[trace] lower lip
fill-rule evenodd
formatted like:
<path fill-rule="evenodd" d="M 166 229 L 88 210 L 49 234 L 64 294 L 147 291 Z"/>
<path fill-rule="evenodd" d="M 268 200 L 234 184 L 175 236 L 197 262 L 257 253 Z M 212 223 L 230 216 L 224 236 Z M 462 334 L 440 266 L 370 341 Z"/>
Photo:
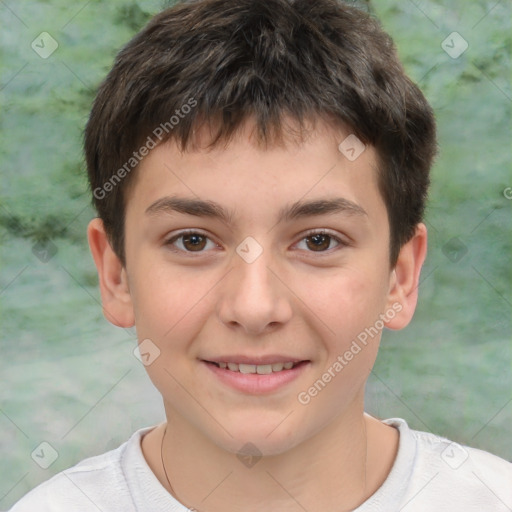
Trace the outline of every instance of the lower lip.
<path fill-rule="evenodd" d="M 263 375 L 257 374 L 245 374 L 218 367 L 214 364 L 201 361 L 213 374 L 225 384 L 237 390 L 245 393 L 257 395 L 276 391 L 297 378 L 306 370 L 310 363 L 309 362 L 303 362 L 290 369 Z"/>

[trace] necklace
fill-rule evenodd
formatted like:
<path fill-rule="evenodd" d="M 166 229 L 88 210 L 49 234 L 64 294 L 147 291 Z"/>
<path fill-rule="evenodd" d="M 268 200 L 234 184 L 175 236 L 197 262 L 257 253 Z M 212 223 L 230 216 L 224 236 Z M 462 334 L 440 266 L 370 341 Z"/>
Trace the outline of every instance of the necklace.
<path fill-rule="evenodd" d="M 165 476 L 169 487 L 172 493 L 175 497 L 177 497 L 175 492 L 171 484 L 165 467 L 163 455 L 163 449 L 164 441 L 167 430 L 167 423 L 162 438 L 160 454 L 161 454 L 161 461 Z"/>
<path fill-rule="evenodd" d="M 163 449 L 164 441 L 167 430 L 167 424 L 166 424 L 162 438 L 160 453 L 161 457 L 161 461 L 164 473 L 169 487 L 171 491 L 171 493 L 176 499 L 176 500 L 187 507 L 187 510 L 199 512 L 196 508 L 190 507 L 187 505 L 181 500 L 179 498 L 177 494 L 174 490 L 170 482 L 166 469 L 163 456 Z"/>
<path fill-rule="evenodd" d="M 163 456 L 163 449 L 164 441 L 167 430 L 167 423 L 162 438 L 160 453 L 161 457 L 161 461 L 166 480 L 172 494 L 180 501 L 170 482 L 166 469 Z M 368 443 L 366 425 L 366 421 L 363 421 L 364 425 L 365 441 L 365 454 L 364 477 L 363 502 L 366 495 L 367 477 L 367 465 L 368 447 Z M 194 508 L 190 510 L 195 510 Z"/>

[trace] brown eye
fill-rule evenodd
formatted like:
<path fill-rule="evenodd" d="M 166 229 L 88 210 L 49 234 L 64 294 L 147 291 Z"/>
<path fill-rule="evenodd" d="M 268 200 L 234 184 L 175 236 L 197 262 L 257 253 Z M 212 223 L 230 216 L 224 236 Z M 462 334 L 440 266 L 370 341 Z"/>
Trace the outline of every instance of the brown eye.
<path fill-rule="evenodd" d="M 199 234 L 194 234 L 188 235 L 183 236 L 183 243 L 184 247 L 188 250 L 195 251 L 200 251 L 205 248 L 206 242 L 206 237 Z"/>
<path fill-rule="evenodd" d="M 194 252 L 198 253 L 203 252 L 208 242 L 213 243 L 207 236 L 198 232 L 190 231 L 180 233 L 170 239 L 166 243 L 166 245 L 170 246 L 173 251 L 178 252 L 190 253 Z"/>
<path fill-rule="evenodd" d="M 323 231 L 318 231 L 314 232 L 306 233 L 306 236 L 302 238 L 301 242 L 305 242 L 306 251 L 309 252 L 318 252 L 316 253 L 330 252 L 331 246 L 332 241 L 336 242 L 334 249 L 340 246 L 346 246 L 347 244 L 337 237 L 333 235 L 327 233 Z"/>
<path fill-rule="evenodd" d="M 332 238 L 328 235 L 322 234 L 318 234 L 308 237 L 304 240 L 310 240 L 312 241 L 311 245 L 306 242 L 308 247 L 314 250 L 323 250 L 328 249 Z"/>

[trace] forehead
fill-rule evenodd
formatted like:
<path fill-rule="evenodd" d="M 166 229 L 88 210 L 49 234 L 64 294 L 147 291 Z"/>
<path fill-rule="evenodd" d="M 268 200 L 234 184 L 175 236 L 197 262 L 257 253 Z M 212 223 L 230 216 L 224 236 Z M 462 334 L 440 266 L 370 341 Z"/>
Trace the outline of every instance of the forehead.
<path fill-rule="evenodd" d="M 136 206 L 139 214 L 155 214 L 172 209 L 186 213 L 194 212 L 216 218 L 230 224 L 237 215 L 250 210 L 257 211 L 272 209 L 279 220 L 297 218 L 308 211 L 343 211 L 348 214 L 366 213 L 365 204 L 381 200 L 377 185 L 377 158 L 373 146 L 366 147 L 345 127 L 340 127 L 323 120 L 317 120 L 303 129 L 296 122 L 288 121 L 281 140 L 266 146 L 261 144 L 257 137 L 257 126 L 249 119 L 228 142 L 209 149 L 212 133 L 211 127 L 205 126 L 195 132 L 193 143 L 187 150 L 181 151 L 175 141 L 171 140 L 156 147 L 140 162 L 127 202 L 129 206 Z"/>

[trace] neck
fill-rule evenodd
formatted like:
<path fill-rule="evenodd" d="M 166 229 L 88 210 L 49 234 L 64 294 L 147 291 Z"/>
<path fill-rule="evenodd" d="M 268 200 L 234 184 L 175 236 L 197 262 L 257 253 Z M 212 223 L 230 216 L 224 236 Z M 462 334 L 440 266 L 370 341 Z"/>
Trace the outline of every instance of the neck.
<path fill-rule="evenodd" d="M 368 453 L 376 444 L 376 424 L 384 425 L 364 415 L 362 410 L 334 421 L 319 434 L 313 436 L 282 454 L 252 459 L 242 458 L 218 446 L 184 421 L 174 411 L 165 409 L 170 420 L 166 426 L 166 435 L 161 434 L 161 446 L 164 463 L 162 468 L 152 468 L 168 491 L 187 507 L 210 512 L 231 511 L 256 512 L 273 506 L 281 511 L 296 510 L 299 503 L 305 510 L 352 510 L 365 501 L 381 484 L 391 466 L 388 461 L 388 470 L 378 475 L 379 467 L 374 453 Z"/>

